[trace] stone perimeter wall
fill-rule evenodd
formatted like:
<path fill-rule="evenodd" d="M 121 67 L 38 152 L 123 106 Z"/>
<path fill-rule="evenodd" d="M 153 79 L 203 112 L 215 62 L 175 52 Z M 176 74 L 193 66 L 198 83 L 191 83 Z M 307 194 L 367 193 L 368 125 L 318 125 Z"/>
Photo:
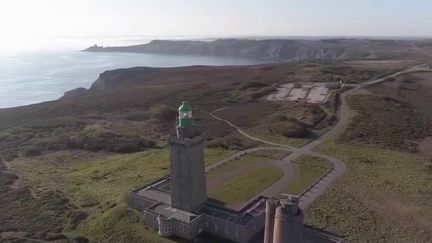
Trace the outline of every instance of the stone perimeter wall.
<path fill-rule="evenodd" d="M 200 233 L 200 229 L 213 235 L 223 238 L 242 243 L 248 242 L 252 238 L 259 232 L 264 229 L 265 219 L 265 213 L 259 214 L 261 215 L 256 216 L 245 225 L 238 224 L 216 217 L 209 215 L 200 215 L 199 220 L 195 220 L 188 224 L 175 220 L 172 221 L 172 228 L 173 234 L 186 239 L 193 239 L 196 235 Z M 139 195 L 132 191 L 128 193 L 127 199 L 129 207 L 136 209 L 144 213 L 145 221 L 145 225 L 146 225 L 155 230 L 159 231 L 159 225 L 157 219 L 158 215 L 146 209 L 158 202 L 147 199 Z"/>
<path fill-rule="evenodd" d="M 255 217 L 251 220 L 245 225 L 241 225 L 234 223 L 230 222 L 226 220 L 211 216 L 212 215 L 205 215 L 204 224 L 204 231 L 222 238 L 228 239 L 235 242 L 245 243 L 252 239 L 257 234 L 264 229 L 265 219 L 265 213 Z"/>
<path fill-rule="evenodd" d="M 195 219 L 189 223 L 185 223 L 175 219 L 164 219 L 165 224 L 162 225 L 158 220 L 158 215 L 153 212 L 148 210 L 144 210 L 143 212 L 145 220 L 145 224 L 153 229 L 158 231 L 160 235 L 165 236 L 169 236 L 174 235 L 182 238 L 191 240 L 201 233 L 203 229 L 203 221 L 204 217 L 200 216 Z"/>

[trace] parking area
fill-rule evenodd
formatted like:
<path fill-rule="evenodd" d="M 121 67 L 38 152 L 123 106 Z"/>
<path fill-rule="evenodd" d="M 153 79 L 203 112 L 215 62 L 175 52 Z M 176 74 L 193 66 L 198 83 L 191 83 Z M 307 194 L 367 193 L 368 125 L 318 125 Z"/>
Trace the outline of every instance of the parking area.
<path fill-rule="evenodd" d="M 309 103 L 321 104 L 326 102 L 328 97 L 330 93 L 330 87 L 339 87 L 331 82 L 331 84 L 325 83 L 307 83 L 299 84 L 289 83 L 281 85 L 277 88 L 277 91 L 267 96 L 265 100 L 272 101 L 280 101 L 284 100 L 289 101 L 301 101 Z"/>

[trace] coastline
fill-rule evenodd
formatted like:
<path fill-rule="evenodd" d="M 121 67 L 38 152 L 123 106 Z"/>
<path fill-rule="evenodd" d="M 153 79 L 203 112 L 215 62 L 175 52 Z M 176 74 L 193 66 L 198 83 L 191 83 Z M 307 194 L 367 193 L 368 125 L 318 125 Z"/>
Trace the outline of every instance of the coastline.
<path fill-rule="evenodd" d="M 250 65 L 266 63 L 266 62 L 251 59 L 223 57 L 180 55 L 152 54 L 120 53 L 95 53 L 76 51 L 52 51 L 48 52 L 16 54 L 12 55 L 6 55 L 0 62 L 0 102 L 0 109 L 11 108 L 55 100 L 63 96 L 65 92 L 80 88 L 89 88 L 93 82 L 97 80 L 98 76 L 106 70 L 111 70 L 141 66 L 144 67 L 176 67 L 200 65 L 216 66 L 235 65 Z"/>

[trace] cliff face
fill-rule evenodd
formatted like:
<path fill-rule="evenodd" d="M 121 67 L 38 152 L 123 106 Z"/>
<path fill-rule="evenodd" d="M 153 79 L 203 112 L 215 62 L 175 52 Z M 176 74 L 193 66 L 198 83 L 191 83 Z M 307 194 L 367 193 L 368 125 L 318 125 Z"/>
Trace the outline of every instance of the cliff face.
<path fill-rule="evenodd" d="M 112 90 L 117 89 L 122 87 L 126 87 L 130 84 L 140 80 L 140 77 L 145 76 L 148 80 L 151 76 L 156 74 L 158 70 L 157 68 L 143 67 L 134 67 L 136 68 L 131 68 L 112 70 L 106 71 L 100 74 L 98 78 L 91 86 L 89 90 L 92 91 L 97 91 Z"/>
<path fill-rule="evenodd" d="M 333 39 L 319 40 L 291 40 L 285 39 L 263 40 L 235 39 L 222 39 L 213 41 L 183 41 L 155 40 L 147 44 L 130 46 L 116 47 L 103 47 L 93 46 L 84 51 L 103 52 L 123 52 L 146 53 L 169 54 L 196 55 L 225 56 L 259 59 L 286 61 L 313 60 L 326 60 L 355 59 L 359 58 L 366 59 L 370 59 L 384 57 L 390 52 L 397 56 L 404 57 L 410 54 L 408 50 L 411 47 L 420 44 L 415 41 L 401 40 Z"/>

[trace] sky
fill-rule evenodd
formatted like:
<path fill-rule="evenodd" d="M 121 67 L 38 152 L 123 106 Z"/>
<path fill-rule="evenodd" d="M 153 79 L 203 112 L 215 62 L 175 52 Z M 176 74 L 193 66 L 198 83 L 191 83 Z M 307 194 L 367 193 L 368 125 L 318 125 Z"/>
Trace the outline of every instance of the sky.
<path fill-rule="evenodd" d="M 131 36 L 166 37 L 223 37 L 246 36 L 401 36 L 405 37 L 420 36 L 432 36 L 432 1 L 428 0 L 263 0 L 0 0 L 0 49 L 8 49 L 51 45 L 48 39 L 68 37 L 69 38 Z"/>

